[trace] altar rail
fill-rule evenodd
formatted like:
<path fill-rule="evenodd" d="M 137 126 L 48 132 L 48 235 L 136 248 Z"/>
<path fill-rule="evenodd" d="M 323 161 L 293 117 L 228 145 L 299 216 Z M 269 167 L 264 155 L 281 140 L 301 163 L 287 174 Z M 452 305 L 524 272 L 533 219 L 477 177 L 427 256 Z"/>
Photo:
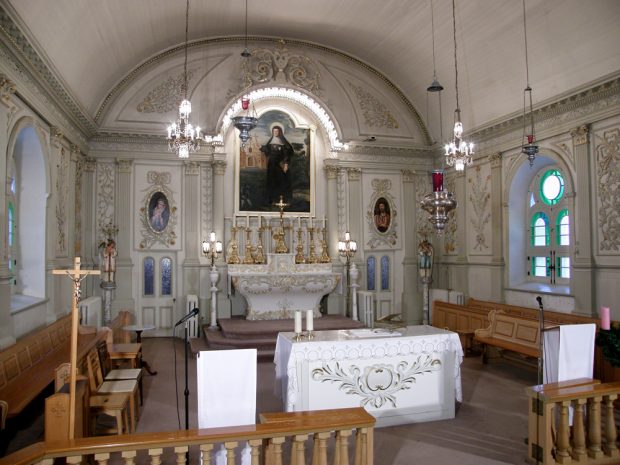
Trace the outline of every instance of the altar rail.
<path fill-rule="evenodd" d="M 537 461 L 543 465 L 577 463 L 589 465 L 612 464 L 620 463 L 620 455 L 617 445 L 617 434 L 614 415 L 614 403 L 620 392 L 620 382 L 599 384 L 596 380 L 580 380 L 576 384 L 567 385 L 575 381 L 534 386 L 527 389 L 529 417 L 528 422 L 528 458 L 532 463 Z M 572 426 L 569 419 L 569 407 L 573 407 Z"/>
<path fill-rule="evenodd" d="M 258 465 L 259 461 L 267 465 L 304 465 L 306 441 L 310 441 L 311 463 L 315 465 L 326 465 L 331 462 L 337 465 L 373 465 L 373 436 L 375 419 L 362 408 L 270 414 L 266 421 L 259 424 L 221 428 L 151 433 L 78 439 L 72 441 L 49 443 L 37 443 L 0 460 L 0 465 L 51 465 L 56 457 L 66 457 L 66 464 L 79 464 L 91 454 L 98 465 L 106 465 L 109 461 L 121 459 L 124 465 L 134 464 L 137 453 L 150 457 L 150 463 L 173 464 L 185 464 L 185 454 L 189 451 L 191 455 L 200 453 L 204 455 L 203 464 L 209 465 L 214 444 L 223 443 L 226 450 L 228 464 L 234 464 L 240 443 L 247 441 L 251 447 L 252 465 Z M 349 460 L 349 439 L 354 436 L 353 461 Z M 333 460 L 328 462 L 327 458 L 329 445 L 332 449 Z M 289 455 L 285 455 L 285 449 L 289 451 Z"/>

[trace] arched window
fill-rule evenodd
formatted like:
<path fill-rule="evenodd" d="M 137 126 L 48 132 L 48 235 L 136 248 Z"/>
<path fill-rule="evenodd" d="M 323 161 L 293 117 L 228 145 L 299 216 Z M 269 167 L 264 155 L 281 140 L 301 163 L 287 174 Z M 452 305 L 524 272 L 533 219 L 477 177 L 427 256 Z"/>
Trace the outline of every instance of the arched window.
<path fill-rule="evenodd" d="M 372 256 L 367 259 L 367 290 L 371 291 L 375 290 L 375 279 L 376 261 L 375 257 Z"/>
<path fill-rule="evenodd" d="M 529 280 L 550 283 L 566 283 L 570 276 L 570 218 L 565 191 L 565 182 L 561 170 L 554 166 L 546 166 L 536 174 L 531 182 L 528 194 L 528 203 L 529 245 L 527 249 L 530 266 L 528 272 Z"/>
<path fill-rule="evenodd" d="M 144 296 L 154 296 L 154 284 L 155 262 L 152 257 L 145 257 L 143 263 L 143 275 L 144 279 L 143 288 L 143 292 Z"/>

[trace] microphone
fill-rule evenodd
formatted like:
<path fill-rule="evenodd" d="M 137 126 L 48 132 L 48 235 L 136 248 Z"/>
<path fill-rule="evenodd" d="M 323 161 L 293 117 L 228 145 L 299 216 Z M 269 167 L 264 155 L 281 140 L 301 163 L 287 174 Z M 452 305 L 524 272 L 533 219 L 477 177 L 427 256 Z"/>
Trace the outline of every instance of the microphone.
<path fill-rule="evenodd" d="M 191 318 L 199 314 L 199 308 L 195 308 L 192 310 L 178 321 L 175 325 L 175 328 L 180 325 L 184 323 Z"/>
<path fill-rule="evenodd" d="M 539 308 L 542 309 L 543 307 L 542 300 L 541 296 L 537 296 L 536 299 L 539 305 Z"/>

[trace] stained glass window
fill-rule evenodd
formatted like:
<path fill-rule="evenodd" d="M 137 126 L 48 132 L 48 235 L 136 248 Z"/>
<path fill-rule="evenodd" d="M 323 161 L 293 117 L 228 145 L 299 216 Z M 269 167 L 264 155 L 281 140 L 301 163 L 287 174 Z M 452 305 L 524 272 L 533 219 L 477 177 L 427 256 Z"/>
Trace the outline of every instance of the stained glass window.
<path fill-rule="evenodd" d="M 160 268 L 161 266 L 161 295 L 166 296 L 172 295 L 172 261 L 169 257 L 165 257 L 161 259 Z"/>
<path fill-rule="evenodd" d="M 381 290 L 389 290 L 390 286 L 390 275 L 389 277 L 390 269 L 389 256 L 382 256 L 381 259 Z"/>
<path fill-rule="evenodd" d="M 558 244 L 562 246 L 566 245 L 570 245 L 570 222 L 568 212 L 569 210 L 565 209 L 560 211 L 557 218 L 557 225 L 556 229 L 557 233 L 557 237 L 556 240 Z"/>
<path fill-rule="evenodd" d="M 375 257 L 370 256 L 367 260 L 367 290 L 375 290 L 375 277 L 376 261 Z"/>
<path fill-rule="evenodd" d="M 145 257 L 143 264 L 144 288 L 144 296 L 154 296 L 154 267 L 155 263 L 153 257 Z"/>
<path fill-rule="evenodd" d="M 531 228 L 531 242 L 532 246 L 548 246 L 550 238 L 549 237 L 549 227 L 548 220 L 547 216 L 543 213 L 539 212 L 534 215 L 532 219 Z"/>
<path fill-rule="evenodd" d="M 561 200 L 564 192 L 564 181 L 562 175 L 558 170 L 553 169 L 547 171 L 542 177 L 540 184 L 540 192 L 542 200 L 549 205 L 555 205 Z"/>

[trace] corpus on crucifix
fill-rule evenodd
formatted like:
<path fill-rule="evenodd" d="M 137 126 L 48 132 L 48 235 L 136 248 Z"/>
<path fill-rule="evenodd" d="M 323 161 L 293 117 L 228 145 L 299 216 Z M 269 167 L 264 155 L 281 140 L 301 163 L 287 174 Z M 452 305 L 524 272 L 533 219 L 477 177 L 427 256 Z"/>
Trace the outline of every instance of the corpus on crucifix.
<path fill-rule="evenodd" d="M 65 275 L 69 277 L 73 283 L 72 312 L 71 340 L 70 363 L 71 367 L 70 384 L 70 400 L 69 423 L 69 439 L 73 439 L 75 432 L 75 396 L 77 365 L 77 348 L 78 326 L 78 304 L 80 299 L 81 289 L 81 281 L 89 275 L 100 275 L 100 270 L 80 270 L 80 264 L 81 262 L 80 257 L 74 257 L 74 269 L 66 269 L 52 270 L 52 274 L 59 275 Z"/>
<path fill-rule="evenodd" d="M 273 204 L 280 209 L 280 227 L 271 235 L 276 242 L 276 253 L 288 253 L 288 248 L 285 242 L 285 235 L 284 231 L 283 214 L 284 209 L 290 205 L 284 202 L 282 194 L 280 197 L 279 202 Z"/>

